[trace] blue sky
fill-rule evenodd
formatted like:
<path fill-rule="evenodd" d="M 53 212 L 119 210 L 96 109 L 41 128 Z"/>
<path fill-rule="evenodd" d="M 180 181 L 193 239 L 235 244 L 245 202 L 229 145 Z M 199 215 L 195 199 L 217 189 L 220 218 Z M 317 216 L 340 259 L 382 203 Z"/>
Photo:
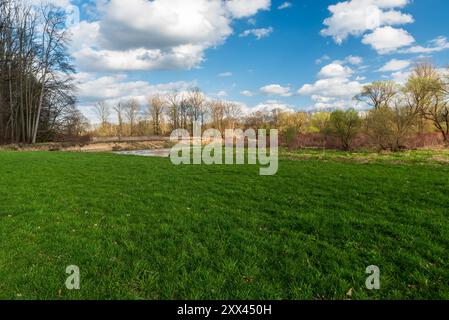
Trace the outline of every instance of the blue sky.
<path fill-rule="evenodd" d="M 388 79 L 404 81 L 414 62 L 425 59 L 431 60 L 439 67 L 449 66 L 449 0 L 289 0 L 233 0 L 225 2 L 221 0 L 157 0 L 150 2 L 143 0 L 88 0 L 78 1 L 70 2 L 81 10 L 81 22 L 72 26 L 73 43 L 71 48 L 79 74 L 77 78 L 80 84 L 79 105 L 82 111 L 91 116 L 92 105 L 100 99 L 112 103 L 132 97 L 145 101 L 147 97 L 156 92 L 165 92 L 173 89 L 186 90 L 192 86 L 198 86 L 211 98 L 218 98 L 240 102 L 248 110 L 278 107 L 297 110 L 313 110 L 352 107 L 354 103 L 351 98 L 363 85 L 373 80 Z M 68 6 L 67 0 L 53 0 Z"/>

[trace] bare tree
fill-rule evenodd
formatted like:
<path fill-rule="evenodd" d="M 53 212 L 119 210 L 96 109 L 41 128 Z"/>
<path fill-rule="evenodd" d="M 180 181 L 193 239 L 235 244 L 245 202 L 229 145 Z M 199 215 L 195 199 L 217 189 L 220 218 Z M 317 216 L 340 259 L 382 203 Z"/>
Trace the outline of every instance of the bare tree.
<path fill-rule="evenodd" d="M 63 121 L 60 123 L 60 127 L 58 131 L 63 133 L 69 137 L 76 136 L 80 136 L 84 133 L 89 129 L 89 121 L 77 108 L 73 107 L 67 110 L 66 109 L 63 117 Z"/>
<path fill-rule="evenodd" d="M 134 128 L 139 116 L 140 110 L 140 106 L 136 99 L 130 99 L 125 105 L 125 114 L 130 126 L 130 136 L 134 136 Z"/>
<path fill-rule="evenodd" d="M 213 127 L 220 131 L 223 132 L 225 128 L 224 122 L 225 114 L 225 110 L 224 104 L 222 101 L 217 100 L 213 101 L 212 101 L 208 104 L 210 111 L 209 110 L 212 120 Z"/>
<path fill-rule="evenodd" d="M 181 99 L 180 104 L 179 113 L 180 111 L 180 127 L 187 130 L 187 129 L 191 128 L 191 124 L 190 122 L 192 111 L 192 107 L 190 103 L 190 100 L 186 97 L 185 97 Z"/>
<path fill-rule="evenodd" d="M 151 116 L 152 121 L 153 125 L 153 128 L 155 135 L 160 135 L 162 132 L 161 127 L 165 105 L 164 99 L 159 95 L 155 95 L 150 99 L 148 109 L 149 107 L 149 113 Z"/>
<path fill-rule="evenodd" d="M 199 88 L 194 88 L 189 92 L 188 99 L 188 103 L 190 106 L 190 110 L 191 125 L 194 122 L 200 122 L 201 128 L 204 128 L 205 119 L 207 112 L 206 98 Z M 193 131 L 193 125 L 192 128 Z"/>
<path fill-rule="evenodd" d="M 73 87 L 70 75 L 73 71 L 67 51 L 68 33 L 64 26 L 65 20 L 65 12 L 51 5 L 43 5 L 39 7 L 31 3 L 18 0 L 1 0 L 0 5 L 0 80 L 0 132 L 4 141 L 35 143 L 39 135 L 46 136 L 57 126 L 57 122 L 63 122 L 63 112 L 74 107 Z"/>
<path fill-rule="evenodd" d="M 102 128 L 104 128 L 108 125 L 111 115 L 111 110 L 109 105 L 104 101 L 100 101 L 95 105 L 94 110 L 96 115 L 98 119 L 101 123 Z"/>
<path fill-rule="evenodd" d="M 241 107 L 239 104 L 231 102 L 225 102 L 224 105 L 224 112 L 226 119 L 228 123 L 228 128 L 231 129 L 235 129 L 235 126 L 239 118 L 242 116 L 243 112 Z"/>
<path fill-rule="evenodd" d="M 173 90 L 167 94 L 165 98 L 167 107 L 166 111 L 172 130 L 179 128 L 181 120 L 181 106 L 182 98 L 180 94 L 177 90 Z"/>
<path fill-rule="evenodd" d="M 113 107 L 113 108 L 116 113 L 118 124 L 118 135 L 119 139 L 121 139 L 123 135 L 123 126 L 124 108 L 122 103 L 120 102 Z"/>

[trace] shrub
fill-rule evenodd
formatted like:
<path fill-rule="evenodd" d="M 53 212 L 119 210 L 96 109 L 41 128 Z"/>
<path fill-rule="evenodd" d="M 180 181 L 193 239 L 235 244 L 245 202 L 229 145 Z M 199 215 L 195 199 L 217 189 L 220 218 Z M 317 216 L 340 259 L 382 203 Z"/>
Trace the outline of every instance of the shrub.
<path fill-rule="evenodd" d="M 340 140 L 342 148 L 345 150 L 350 150 L 353 141 L 359 132 L 362 122 L 357 112 L 353 109 L 350 109 L 346 111 L 339 110 L 332 112 L 329 121 L 327 129 L 328 134 L 335 136 Z"/>
<path fill-rule="evenodd" d="M 298 136 L 298 134 L 297 129 L 294 127 L 289 127 L 284 131 L 283 136 L 283 138 L 284 142 L 290 150 L 291 149 L 295 149 Z"/>

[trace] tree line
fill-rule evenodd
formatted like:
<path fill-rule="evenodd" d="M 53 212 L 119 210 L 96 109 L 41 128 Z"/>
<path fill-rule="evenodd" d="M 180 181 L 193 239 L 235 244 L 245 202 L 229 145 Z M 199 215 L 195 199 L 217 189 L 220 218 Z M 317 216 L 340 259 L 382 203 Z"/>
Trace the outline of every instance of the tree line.
<path fill-rule="evenodd" d="M 442 142 L 449 145 L 449 73 L 436 69 L 431 63 L 419 63 L 414 68 L 408 80 L 403 86 L 393 81 L 378 81 L 365 86 L 361 92 L 354 99 L 367 111 L 361 112 L 354 109 L 316 112 L 291 112 L 280 109 L 264 110 L 246 114 L 238 103 L 207 99 L 198 87 L 182 93 L 175 91 L 165 94 L 157 94 L 149 98 L 144 109 L 134 100 L 125 101 L 111 106 L 104 102 L 99 102 L 95 108 L 97 116 L 101 124 L 93 133 L 100 136 L 151 135 L 167 135 L 175 129 L 183 129 L 192 130 L 194 121 L 200 122 L 203 129 L 214 128 L 221 131 L 238 128 L 245 129 L 252 128 L 279 129 L 284 143 L 293 147 L 301 135 L 319 135 L 315 146 L 321 146 L 329 139 L 338 140 L 340 148 L 347 150 L 351 149 L 356 138 L 363 135 L 370 145 L 380 150 L 389 150 L 396 151 L 406 147 L 406 141 L 414 135 L 429 133 L 438 133 Z"/>
<path fill-rule="evenodd" d="M 56 7 L 48 4 L 38 6 L 26 1 L 16 0 L 0 0 L 0 143 L 33 143 L 50 140 L 59 134 L 69 134 L 77 135 L 86 130 L 87 119 L 75 108 L 75 88 L 70 74 L 74 72 L 67 49 L 69 35 L 65 24 L 66 18 L 64 12 Z"/>
<path fill-rule="evenodd" d="M 119 102 L 115 105 L 111 105 L 103 101 L 98 102 L 94 108 L 96 116 L 100 123 L 94 132 L 95 135 L 102 136 L 116 136 L 120 137 L 125 136 L 166 135 L 177 129 L 185 129 L 193 132 L 193 127 L 195 122 L 200 123 L 203 129 L 210 128 L 215 128 L 224 132 L 227 129 L 232 129 L 239 125 L 244 113 L 241 106 L 237 103 L 218 100 L 209 100 L 203 92 L 198 88 L 194 88 L 186 92 L 180 92 L 175 90 L 165 94 L 155 94 L 149 98 L 144 109 L 136 99 Z"/>
<path fill-rule="evenodd" d="M 369 137 L 372 144 L 380 150 L 390 150 L 395 151 L 406 148 L 406 140 L 414 135 L 434 132 L 439 134 L 441 140 L 445 145 L 449 145 L 449 70 L 439 70 L 429 63 L 419 63 L 414 68 L 405 85 L 399 85 L 392 81 L 374 82 L 364 87 L 362 92 L 354 98 L 372 107 L 366 113 L 361 115 L 353 110 L 345 111 L 337 111 L 332 113 L 329 120 L 328 132 L 333 133 L 338 136 L 344 149 L 350 149 L 353 141 L 361 132 Z"/>

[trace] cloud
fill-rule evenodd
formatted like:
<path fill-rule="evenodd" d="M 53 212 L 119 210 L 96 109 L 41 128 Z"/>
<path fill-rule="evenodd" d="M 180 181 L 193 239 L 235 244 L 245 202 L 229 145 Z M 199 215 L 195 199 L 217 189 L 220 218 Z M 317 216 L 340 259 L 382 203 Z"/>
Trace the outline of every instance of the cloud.
<path fill-rule="evenodd" d="M 173 90 L 186 91 L 195 85 L 195 83 L 182 81 L 178 82 L 173 82 L 158 84 L 151 84 L 145 81 L 129 81 L 127 74 L 117 74 L 98 77 L 94 74 L 93 74 L 83 72 L 76 74 L 75 79 L 78 83 L 78 96 L 81 104 L 92 104 L 102 100 L 114 102 L 129 98 L 134 98 L 144 100 L 149 96 L 156 93 L 166 93 Z"/>
<path fill-rule="evenodd" d="M 222 90 L 220 91 L 215 95 L 218 97 L 224 97 L 228 96 L 228 93 L 226 91 Z"/>
<path fill-rule="evenodd" d="M 194 45 L 219 44 L 233 32 L 230 26 L 230 18 L 226 15 L 220 2 L 199 0 L 194 1 L 174 0 L 169 1 L 157 0 L 153 1 L 137 0 L 112 0 L 100 11 L 104 14 L 100 26 L 101 37 L 99 40 L 104 48 L 112 50 L 125 50 L 142 48 L 149 49 L 168 49 L 184 45 Z"/>
<path fill-rule="evenodd" d="M 313 84 L 306 84 L 297 92 L 303 95 L 312 96 L 318 96 L 330 98 L 351 98 L 356 95 L 361 91 L 363 85 L 357 81 L 352 81 L 347 78 L 330 78 L 326 79 L 321 79 L 317 81 Z"/>
<path fill-rule="evenodd" d="M 233 75 L 233 73 L 231 72 L 224 72 L 217 75 L 220 77 L 232 77 Z"/>
<path fill-rule="evenodd" d="M 246 107 L 243 109 L 245 114 L 249 115 L 249 114 L 257 112 L 269 113 L 277 109 L 281 110 L 285 112 L 293 112 L 295 111 L 295 107 L 291 105 L 275 100 L 270 100 L 263 102 L 251 108 Z"/>
<path fill-rule="evenodd" d="M 358 56 L 353 56 L 351 55 L 347 57 L 346 56 L 345 61 L 353 65 L 359 65 L 363 63 L 363 58 Z"/>
<path fill-rule="evenodd" d="M 315 60 L 316 65 L 317 64 L 321 64 L 326 61 L 330 60 L 330 57 L 327 55 L 323 55 L 323 56 Z"/>
<path fill-rule="evenodd" d="M 411 74 L 411 71 L 399 71 L 391 74 L 391 79 L 400 84 L 405 84 L 409 78 Z"/>
<path fill-rule="evenodd" d="M 266 95 L 278 95 L 286 97 L 292 96 L 292 93 L 289 91 L 292 90 L 288 87 L 284 87 L 278 84 L 270 84 L 272 85 L 268 85 L 261 88 L 260 89 L 261 92 Z"/>
<path fill-rule="evenodd" d="M 449 43 L 446 37 L 441 36 L 435 39 L 434 39 L 429 42 L 429 46 L 425 47 L 421 46 L 414 46 L 398 51 L 401 53 L 424 54 L 428 54 L 431 53 L 440 52 L 444 50 L 449 49 Z"/>
<path fill-rule="evenodd" d="M 361 111 L 366 109 L 366 105 L 359 103 L 359 102 L 352 99 L 348 99 L 346 100 L 339 100 L 327 102 L 316 102 L 313 106 L 309 107 L 309 111 L 325 111 L 342 110 L 346 110 L 352 108 L 356 110 L 360 110 Z"/>
<path fill-rule="evenodd" d="M 363 37 L 362 43 L 370 45 L 380 54 L 386 54 L 391 53 L 395 51 L 400 48 L 408 46 L 414 43 L 415 39 L 404 29 L 397 29 L 389 26 L 385 26 L 387 27 L 378 28 L 372 33 L 368 34 Z"/>
<path fill-rule="evenodd" d="M 388 72 L 399 71 L 409 67 L 411 64 L 412 63 L 408 60 L 401 60 L 393 59 L 388 62 L 381 68 L 377 71 L 382 72 Z"/>
<path fill-rule="evenodd" d="M 320 71 L 318 75 L 321 78 L 346 78 L 352 75 L 353 71 L 352 69 L 337 62 L 333 62 L 333 63 L 327 65 L 323 67 Z"/>
<path fill-rule="evenodd" d="M 354 80 L 352 80 L 354 72 L 352 69 L 347 66 L 343 65 L 343 62 L 335 61 L 323 67 L 318 74 L 319 79 L 315 83 L 303 85 L 298 91 L 299 94 L 310 97 L 314 103 L 312 109 L 316 109 L 320 110 L 325 109 L 327 110 L 338 109 L 353 107 L 359 107 L 353 102 L 353 97 L 358 94 L 359 94 L 364 84 L 359 81 L 364 81 L 364 78 L 358 77 Z"/>
<path fill-rule="evenodd" d="M 204 48 L 196 46 L 187 45 L 178 47 L 166 52 L 158 50 L 151 50 L 139 49 L 124 51 L 102 50 L 96 50 L 92 48 L 84 48 L 73 53 L 75 59 L 78 67 L 82 70 L 95 71 L 128 71 L 151 70 L 171 70 L 190 69 L 196 66 L 204 60 Z"/>
<path fill-rule="evenodd" d="M 191 69 L 199 65 L 204 59 L 205 51 L 209 48 L 222 45 L 233 32 L 232 22 L 237 19 L 254 15 L 261 10 L 268 10 L 271 4 L 271 0 L 216 0 L 212 1 L 206 0 L 187 1 L 183 0 L 155 0 L 151 1 L 141 0 L 111 0 L 96 2 L 97 19 L 93 21 L 84 21 L 72 28 L 73 42 L 71 49 L 77 65 L 83 70 L 94 71 L 173 70 Z"/>
<path fill-rule="evenodd" d="M 254 93 L 248 90 L 243 90 L 245 91 L 241 91 L 240 94 L 247 97 L 253 97 L 254 95 Z"/>
<path fill-rule="evenodd" d="M 360 36 L 368 31 L 372 31 L 380 27 L 385 26 L 400 25 L 414 22 L 413 16 L 406 14 L 394 9 L 402 8 L 408 4 L 410 0 L 351 0 L 338 3 L 327 8 L 331 13 L 330 17 L 324 20 L 324 25 L 327 27 L 321 31 L 322 35 L 332 37 L 336 43 L 341 44 L 349 36 Z"/>
<path fill-rule="evenodd" d="M 276 8 L 279 10 L 283 10 L 289 8 L 293 6 L 291 2 L 284 2 Z"/>
<path fill-rule="evenodd" d="M 93 123 L 99 122 L 94 111 L 94 105 L 99 101 L 104 101 L 111 106 L 120 102 L 130 99 L 134 99 L 139 102 L 142 106 L 146 104 L 150 96 L 159 93 L 167 93 L 176 90 L 182 93 L 186 92 L 191 88 L 198 85 L 194 82 L 188 82 L 184 81 L 163 83 L 152 84 L 146 81 L 135 81 L 129 80 L 127 75 L 122 73 L 111 75 L 97 77 L 95 73 L 80 72 L 74 75 L 78 90 L 79 110 Z"/>
<path fill-rule="evenodd" d="M 267 28 L 252 29 L 246 30 L 240 34 L 240 37 L 247 37 L 251 35 L 255 36 L 257 40 L 267 37 L 273 32 L 273 28 L 271 27 Z"/>
<path fill-rule="evenodd" d="M 247 20 L 247 23 L 251 25 L 256 25 L 257 21 L 255 18 L 251 18 Z"/>
<path fill-rule="evenodd" d="M 227 9 L 231 12 L 232 16 L 236 18 L 241 18 L 248 17 L 254 15 L 261 10 L 269 10 L 271 6 L 271 0 L 229 0 L 225 1 Z M 186 1 L 184 0 L 184 2 L 188 2 Z M 191 2 L 193 1 L 188 1 Z"/>
<path fill-rule="evenodd" d="M 442 36 L 430 41 L 428 46 L 413 45 L 415 41 L 414 37 L 406 30 L 394 26 L 413 23 L 414 19 L 412 15 L 400 11 L 412 1 L 408 0 L 346 0 L 327 7 L 331 14 L 329 18 L 325 19 L 323 23 L 326 27 L 320 32 L 324 36 L 331 36 L 337 44 L 341 44 L 350 36 L 363 37 L 362 43 L 369 45 L 380 54 L 389 54 L 395 52 L 409 54 L 428 54 L 449 49 L 449 43 L 446 37 Z"/>

